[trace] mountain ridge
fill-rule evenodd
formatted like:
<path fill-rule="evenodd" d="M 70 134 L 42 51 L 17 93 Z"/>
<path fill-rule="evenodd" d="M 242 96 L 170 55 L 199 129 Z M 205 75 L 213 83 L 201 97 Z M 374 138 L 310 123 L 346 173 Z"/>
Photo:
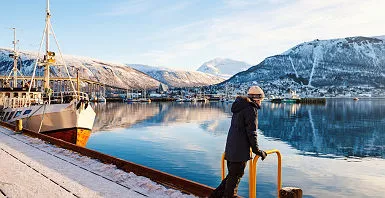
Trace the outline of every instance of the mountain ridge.
<path fill-rule="evenodd" d="M 172 69 L 164 67 L 158 67 L 139 64 L 127 64 L 127 66 L 136 69 L 145 73 L 163 83 L 169 86 L 176 87 L 184 87 L 205 86 L 215 84 L 222 82 L 225 79 L 213 75 L 197 71 L 188 71 Z"/>
<path fill-rule="evenodd" d="M 221 77 L 227 79 L 239 72 L 247 69 L 252 66 L 251 65 L 247 63 L 226 58 L 216 58 L 202 64 L 197 70 L 202 72 L 207 73 Z"/>
<path fill-rule="evenodd" d="M 67 55 L 63 55 L 64 61 L 67 64 L 71 77 L 76 76 L 76 69 L 80 69 L 81 78 L 102 82 L 108 85 L 128 89 L 139 89 L 148 88 L 154 89 L 159 86 L 160 82 L 145 74 L 132 68 L 127 67 L 123 64 L 113 63 L 96 59 L 86 57 Z M 21 51 L 19 53 L 21 61 L 21 71 L 22 75 L 31 76 L 37 55 L 37 52 L 25 52 Z M 13 66 L 13 60 L 8 55 L 14 51 L 6 48 L 0 48 L 0 71 L 3 75 L 7 75 Z M 63 66 L 55 66 L 51 68 L 50 74 L 55 77 L 66 77 L 68 76 Z M 58 64 L 63 64 L 60 57 L 56 56 Z"/>
<path fill-rule="evenodd" d="M 305 92 L 309 89 L 324 89 L 331 93 L 336 94 L 343 92 L 339 89 L 346 89 L 350 87 L 355 87 L 359 89 L 363 87 L 367 87 L 381 90 L 385 88 L 385 41 L 377 38 L 357 36 L 337 39 L 323 40 L 315 40 L 299 44 L 289 49 L 281 54 L 268 57 L 258 64 L 249 68 L 248 70 L 238 73 L 226 81 L 220 84 L 240 84 L 249 85 L 254 84 L 258 84 L 265 87 L 270 90 L 279 90 L 282 92 L 288 88 Z M 366 91 L 363 88 L 362 92 Z"/>

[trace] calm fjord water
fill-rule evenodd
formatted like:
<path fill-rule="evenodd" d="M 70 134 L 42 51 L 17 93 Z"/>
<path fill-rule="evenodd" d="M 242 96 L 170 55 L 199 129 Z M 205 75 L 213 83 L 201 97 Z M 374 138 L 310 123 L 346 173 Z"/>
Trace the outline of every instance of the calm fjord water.
<path fill-rule="evenodd" d="M 260 148 L 265 150 L 274 149 L 279 149 L 282 155 L 282 180 L 283 186 L 295 186 L 303 189 L 304 197 L 382 197 L 385 193 L 385 99 L 364 99 L 357 101 L 350 99 L 329 99 L 325 105 L 276 104 L 264 102 L 259 112 L 259 139 Z M 231 104 L 215 102 L 203 104 L 183 103 L 168 103 L 136 103 L 130 104 L 118 103 L 96 104 L 95 109 L 97 116 L 92 134 L 86 147 L 111 155 L 195 181 L 215 187 L 220 183 L 220 161 L 224 148 L 231 117 Z M 258 163 L 257 184 L 257 197 L 276 197 L 276 182 L 277 156 L 269 155 L 267 159 Z M 248 167 L 239 187 L 239 195 L 248 197 Z"/>

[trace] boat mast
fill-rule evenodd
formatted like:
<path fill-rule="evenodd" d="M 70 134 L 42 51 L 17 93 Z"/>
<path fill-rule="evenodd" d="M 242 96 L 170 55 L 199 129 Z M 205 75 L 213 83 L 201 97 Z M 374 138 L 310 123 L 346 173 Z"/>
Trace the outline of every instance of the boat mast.
<path fill-rule="evenodd" d="M 49 51 L 49 44 L 50 26 L 50 17 L 51 17 L 50 13 L 49 4 L 49 0 L 47 0 L 46 15 L 46 21 L 45 19 L 46 24 L 45 37 L 46 35 L 45 41 L 46 39 L 46 54 L 44 57 L 44 63 L 45 61 L 44 68 L 44 89 L 49 89 L 50 87 L 49 83 L 50 77 L 49 72 L 50 74 L 50 63 L 49 65 L 50 60 L 53 60 L 54 53 Z"/>
<path fill-rule="evenodd" d="M 18 42 L 16 39 L 16 28 L 12 28 L 14 32 L 14 39 L 13 43 L 14 47 L 14 53 L 12 59 L 13 57 L 13 87 L 17 87 L 17 71 L 18 71 L 17 67 L 18 55 L 19 57 L 18 52 L 18 50 L 17 52 L 16 46 Z"/>
<path fill-rule="evenodd" d="M 78 72 L 75 74 L 77 74 L 76 78 L 77 76 L 77 91 L 80 95 L 80 82 L 79 70 L 78 68 L 76 72 Z M 79 94 L 78 99 L 80 99 L 80 96 Z"/>

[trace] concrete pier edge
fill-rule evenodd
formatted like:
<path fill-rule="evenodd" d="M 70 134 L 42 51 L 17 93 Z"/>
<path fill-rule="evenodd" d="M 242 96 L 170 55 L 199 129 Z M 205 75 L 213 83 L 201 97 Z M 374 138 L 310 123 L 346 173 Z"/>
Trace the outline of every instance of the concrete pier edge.
<path fill-rule="evenodd" d="M 37 138 L 59 147 L 77 152 L 85 156 L 95 159 L 97 159 L 104 163 L 109 164 L 113 164 L 118 168 L 127 172 L 132 172 L 137 175 L 146 177 L 156 182 L 168 187 L 179 190 L 184 193 L 191 194 L 201 197 L 208 197 L 212 192 L 215 189 L 206 185 L 173 175 L 128 161 L 105 154 L 86 148 L 80 147 L 62 140 L 58 139 L 42 134 L 31 131 L 27 129 L 22 129 L 22 133 L 31 137 Z M 15 131 L 17 125 L 9 124 L 4 122 L 0 122 L 0 125 Z"/>

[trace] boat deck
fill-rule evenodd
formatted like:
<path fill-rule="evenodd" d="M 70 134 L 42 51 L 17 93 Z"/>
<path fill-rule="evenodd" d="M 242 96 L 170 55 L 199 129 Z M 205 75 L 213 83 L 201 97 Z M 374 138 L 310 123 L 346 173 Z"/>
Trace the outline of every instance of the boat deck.
<path fill-rule="evenodd" d="M 119 169 L 114 165 L 102 163 L 98 160 L 84 156 L 72 151 L 49 144 L 41 140 L 20 134 L 16 134 L 11 130 L 1 127 L 0 129 L 0 197 L 195 197 L 156 183 L 145 177 L 138 176 L 131 172 L 126 172 Z"/>

